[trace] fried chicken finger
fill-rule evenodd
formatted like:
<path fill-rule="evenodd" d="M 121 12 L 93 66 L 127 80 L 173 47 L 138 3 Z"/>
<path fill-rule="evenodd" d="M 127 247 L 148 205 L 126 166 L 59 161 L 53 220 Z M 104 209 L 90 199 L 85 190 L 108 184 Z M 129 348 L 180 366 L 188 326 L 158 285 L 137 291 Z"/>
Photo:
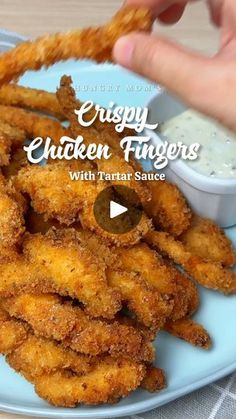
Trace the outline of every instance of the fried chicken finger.
<path fill-rule="evenodd" d="M 30 41 L 22 43 L 8 52 L 2 54 L 0 58 L 0 85 L 8 83 L 12 80 L 15 80 L 27 70 L 37 70 L 45 66 L 49 66 L 59 61 L 63 61 L 72 58 L 78 59 L 85 58 L 93 59 L 99 62 L 112 59 L 112 50 L 115 43 L 121 36 L 136 30 L 141 31 L 150 31 L 152 26 L 152 18 L 150 12 L 145 8 L 125 7 L 115 15 L 111 22 L 104 26 L 99 28 L 90 28 L 82 30 L 73 31 L 62 34 L 48 35 L 31 42 Z"/>
<path fill-rule="evenodd" d="M 3 299 L 1 303 L 10 315 L 18 319 L 23 320 L 29 324 L 36 335 L 49 339 L 54 339 L 62 343 L 65 347 L 69 347 L 75 351 L 89 355 L 95 356 L 106 353 L 117 355 L 123 354 L 138 359 L 144 354 L 148 344 L 147 339 L 143 339 L 141 332 L 135 327 L 121 324 L 117 321 L 110 323 L 105 323 L 104 321 L 91 319 L 79 307 L 75 307 L 68 303 L 63 303 L 60 297 L 53 295 L 26 295 L 28 294 L 8 299 Z M 151 353 L 151 358 L 144 358 L 145 361 L 153 361 L 153 353 Z"/>
<path fill-rule="evenodd" d="M 64 114 L 59 104 L 55 93 L 51 93 L 43 90 L 35 89 L 14 84 L 10 84 L 0 87 L 0 103 L 1 105 L 18 107 L 25 108 L 30 110 L 37 111 L 51 115 L 61 120 L 65 120 Z"/>
<path fill-rule="evenodd" d="M 35 388 L 38 395 L 52 404 L 57 406 L 72 407 L 82 403 L 84 404 L 95 405 L 105 403 L 114 403 L 126 396 L 131 392 L 138 388 L 144 377 L 145 373 L 145 367 L 141 364 L 139 364 L 134 361 L 120 357 L 116 360 L 111 358 L 105 358 L 89 373 L 81 377 L 76 376 L 65 372 L 60 372 L 50 375 L 41 376 L 35 380 Z"/>
<path fill-rule="evenodd" d="M 167 255 L 169 258 L 173 259 L 175 263 L 181 265 L 185 271 L 204 287 L 216 290 L 228 295 L 236 292 L 236 277 L 235 273 L 222 267 L 222 265 L 203 259 L 190 253 L 181 242 L 176 240 L 171 236 L 166 233 L 156 232 L 151 232 L 144 238 L 148 243 Z"/>

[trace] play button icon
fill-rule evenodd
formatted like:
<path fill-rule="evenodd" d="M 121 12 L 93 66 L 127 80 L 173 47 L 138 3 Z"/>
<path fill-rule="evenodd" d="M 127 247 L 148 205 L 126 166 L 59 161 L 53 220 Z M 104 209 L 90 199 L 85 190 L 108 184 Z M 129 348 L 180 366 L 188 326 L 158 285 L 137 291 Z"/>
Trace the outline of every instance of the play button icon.
<path fill-rule="evenodd" d="M 136 192 L 131 188 L 121 185 L 113 185 L 104 189 L 97 197 L 93 208 L 96 221 L 101 228 L 106 231 L 113 234 L 124 234 L 134 229 L 140 222 L 143 212 L 142 204 Z"/>
<path fill-rule="evenodd" d="M 113 201 L 111 201 L 110 204 L 110 218 L 112 219 L 122 214 L 127 212 L 128 210 L 128 208 L 124 207 L 124 206 L 117 203 Z"/>

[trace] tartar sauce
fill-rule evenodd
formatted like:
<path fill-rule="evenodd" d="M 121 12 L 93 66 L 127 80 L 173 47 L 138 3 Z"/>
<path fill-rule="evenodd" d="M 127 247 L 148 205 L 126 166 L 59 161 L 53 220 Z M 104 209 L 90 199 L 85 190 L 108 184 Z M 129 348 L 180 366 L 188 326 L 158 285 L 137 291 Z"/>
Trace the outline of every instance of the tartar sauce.
<path fill-rule="evenodd" d="M 184 144 L 188 146 L 194 143 L 199 143 L 201 147 L 198 153 L 199 157 L 193 161 L 188 160 L 184 162 L 193 168 L 196 171 L 202 174 L 216 178 L 236 178 L 236 135 L 225 129 L 214 121 L 192 110 L 188 110 L 169 120 L 158 127 L 159 132 L 166 137 L 170 143 L 176 143 L 180 141 Z"/>

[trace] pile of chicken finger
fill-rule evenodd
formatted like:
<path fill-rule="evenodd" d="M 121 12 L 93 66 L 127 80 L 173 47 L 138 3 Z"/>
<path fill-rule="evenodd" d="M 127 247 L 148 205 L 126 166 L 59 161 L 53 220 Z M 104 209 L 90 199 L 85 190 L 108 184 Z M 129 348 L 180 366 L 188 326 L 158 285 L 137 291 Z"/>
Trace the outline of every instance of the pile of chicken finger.
<path fill-rule="evenodd" d="M 211 221 L 195 216 L 176 186 L 166 181 L 149 182 L 132 180 L 115 182 L 132 188 L 138 194 L 144 209 L 140 222 L 132 231 L 119 235 L 106 232 L 97 223 L 92 209 L 98 193 L 113 183 L 108 181 L 72 181 L 68 172 L 74 170 L 132 173 L 141 169 L 134 159 L 127 163 L 120 147 L 120 136 L 113 125 L 97 121 L 91 128 L 80 127 L 74 111 L 82 106 L 76 97 L 70 77 L 64 75 L 56 94 L 11 84 L 0 87 L 0 351 L 10 366 L 34 385 L 36 393 L 43 399 L 56 406 L 73 407 L 79 404 L 97 405 L 103 403 L 115 403 L 140 387 L 151 392 L 158 392 L 166 387 L 165 373 L 156 362 L 156 340 L 161 330 L 204 350 L 211 348 L 211 338 L 205 328 L 192 319 L 200 304 L 198 285 L 229 295 L 236 292 L 236 275 L 231 269 L 235 262 L 235 252 L 230 241 L 221 229 Z M 83 134 L 85 142 L 108 145 L 113 152 L 110 160 L 80 161 L 49 161 L 43 166 L 29 164 L 22 146 L 35 137 L 52 138 L 56 145 L 62 136 L 70 134 L 74 138 Z"/>

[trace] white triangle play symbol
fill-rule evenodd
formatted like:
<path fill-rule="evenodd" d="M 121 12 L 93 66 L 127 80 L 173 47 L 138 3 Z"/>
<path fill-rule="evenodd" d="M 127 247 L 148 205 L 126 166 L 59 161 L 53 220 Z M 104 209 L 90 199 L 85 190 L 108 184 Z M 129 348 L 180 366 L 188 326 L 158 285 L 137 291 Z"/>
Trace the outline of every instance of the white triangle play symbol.
<path fill-rule="evenodd" d="M 112 219 L 128 211 L 128 208 L 125 207 L 113 201 L 110 201 L 110 218 Z"/>

